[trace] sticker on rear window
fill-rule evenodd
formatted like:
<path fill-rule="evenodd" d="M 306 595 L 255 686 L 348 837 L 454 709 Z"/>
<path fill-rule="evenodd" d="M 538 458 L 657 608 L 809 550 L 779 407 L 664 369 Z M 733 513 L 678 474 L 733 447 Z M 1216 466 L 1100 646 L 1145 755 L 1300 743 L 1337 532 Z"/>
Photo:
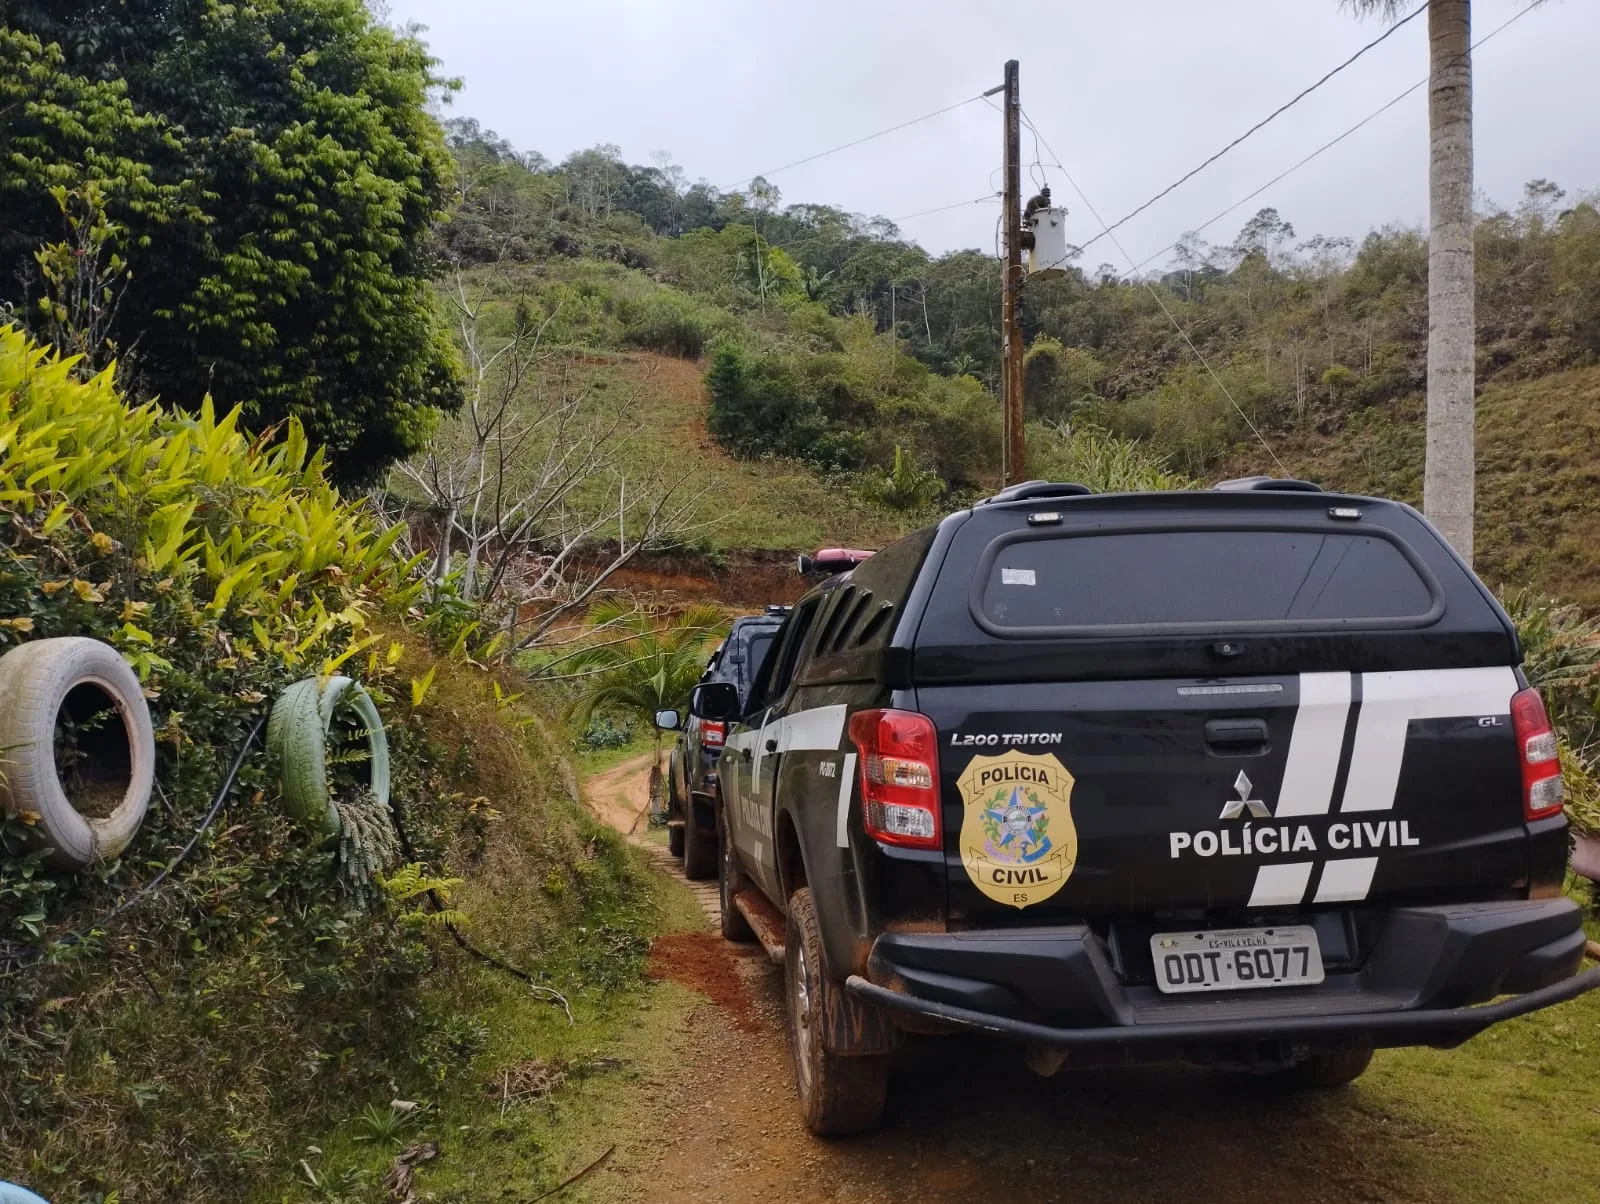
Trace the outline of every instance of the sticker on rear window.
<path fill-rule="evenodd" d="M 1001 568 L 1001 581 L 1003 585 L 1013 585 L 1036 586 L 1036 573 L 1034 569 L 1028 568 Z"/>

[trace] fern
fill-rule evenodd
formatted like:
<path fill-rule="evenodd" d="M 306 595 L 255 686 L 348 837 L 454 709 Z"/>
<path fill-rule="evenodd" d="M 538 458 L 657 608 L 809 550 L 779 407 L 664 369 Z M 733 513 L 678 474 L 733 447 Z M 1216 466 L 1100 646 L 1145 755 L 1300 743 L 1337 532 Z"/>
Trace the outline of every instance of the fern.
<path fill-rule="evenodd" d="M 465 913 L 448 906 L 450 891 L 462 884 L 464 880 L 456 877 L 437 878 L 427 875 L 421 863 L 411 862 L 401 866 L 390 875 L 378 874 L 377 879 L 402 923 L 414 927 L 464 927 L 471 921 Z M 407 906 L 429 898 L 437 899 L 439 905 L 431 912 L 420 906 Z"/>

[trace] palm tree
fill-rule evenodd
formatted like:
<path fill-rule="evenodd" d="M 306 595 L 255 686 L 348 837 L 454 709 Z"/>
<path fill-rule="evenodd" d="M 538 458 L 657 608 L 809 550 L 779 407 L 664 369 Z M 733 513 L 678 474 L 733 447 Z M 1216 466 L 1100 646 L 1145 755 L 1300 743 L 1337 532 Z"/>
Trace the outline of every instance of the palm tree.
<path fill-rule="evenodd" d="M 921 512 L 945 493 L 946 485 L 936 471 L 918 469 L 912 458 L 897 444 L 892 471 L 868 480 L 869 489 L 879 503 L 903 516 Z"/>
<path fill-rule="evenodd" d="M 1475 321 L 1473 222 L 1473 153 L 1470 0 L 1431 0 L 1428 6 L 1430 57 L 1429 104 L 1430 142 L 1429 333 L 1427 372 L 1427 427 L 1424 478 L 1424 512 L 1468 564 L 1472 563 L 1475 480 L 1474 447 Z M 1405 0 L 1340 0 L 1341 6 L 1363 13 L 1379 12 L 1393 20 L 1406 5 Z"/>
<path fill-rule="evenodd" d="M 571 657 L 563 670 L 582 681 L 581 693 L 571 709 L 571 719 L 583 728 L 597 711 L 622 712 L 643 718 L 654 730 L 654 762 L 649 782 L 652 811 L 662 796 L 662 732 L 653 725 L 656 711 L 682 708 L 703 671 L 714 638 L 726 620 L 723 610 L 714 604 L 698 604 L 672 615 L 640 609 L 623 599 L 599 603 L 588 615 L 595 643 Z"/>

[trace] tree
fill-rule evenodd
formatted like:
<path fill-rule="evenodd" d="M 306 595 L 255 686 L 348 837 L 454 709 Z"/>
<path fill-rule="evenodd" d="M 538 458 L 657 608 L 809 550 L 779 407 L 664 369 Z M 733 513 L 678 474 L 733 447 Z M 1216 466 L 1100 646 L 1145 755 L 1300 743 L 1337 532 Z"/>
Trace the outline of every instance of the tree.
<path fill-rule="evenodd" d="M 1430 148 L 1429 323 L 1427 370 L 1427 426 L 1424 477 L 1424 512 L 1467 563 L 1472 563 L 1475 480 L 1474 447 L 1475 325 L 1472 96 L 1470 0 L 1431 0 L 1428 7 L 1430 58 L 1429 101 Z M 1393 20 L 1400 12 L 1403 0 L 1340 0 L 1342 5 L 1361 13 L 1380 12 Z"/>
<path fill-rule="evenodd" d="M 494 298 L 507 288 L 504 260 L 473 284 L 460 272 L 449 295 L 470 370 L 466 405 L 435 432 L 425 453 L 399 466 L 393 474 L 404 488 L 425 500 L 432 539 L 430 576 L 436 598 L 449 590 L 484 608 L 498 627 L 508 654 L 545 642 L 566 618 L 590 605 L 610 577 L 646 547 L 670 545 L 685 533 L 703 494 L 686 488 L 688 469 L 670 478 L 653 469 L 631 471 L 629 451 L 634 398 L 604 395 L 587 381 L 570 349 L 551 351 L 542 342 L 554 314 L 540 321 L 526 294 L 515 301 L 508 334 L 492 334 Z M 614 535 L 615 545 L 595 554 L 594 546 Z"/>
<path fill-rule="evenodd" d="M 922 512 L 947 491 L 945 483 L 935 471 L 919 469 L 911 456 L 907 455 L 901 446 L 895 445 L 893 467 L 886 473 L 870 476 L 868 482 L 869 492 L 879 504 L 904 516 Z"/>
<path fill-rule="evenodd" d="M 582 683 L 571 717 L 581 727 L 586 726 L 596 712 L 621 712 L 643 718 L 654 731 L 654 760 L 650 781 L 650 795 L 653 806 L 662 798 L 661 731 L 653 725 L 657 710 L 682 709 L 704 670 L 712 638 L 726 618 L 718 605 L 701 603 L 671 617 L 635 608 L 631 602 L 618 599 L 600 603 L 588 614 L 593 643 L 564 660 L 562 675 L 577 677 Z"/>
<path fill-rule="evenodd" d="M 438 316 L 429 278 L 428 237 L 450 194 L 451 162 L 438 124 L 426 108 L 443 83 L 421 42 L 377 23 L 359 0 L 245 0 L 231 4 L 139 0 L 11 0 L 0 35 L 0 191 L 7 219 L 0 225 L 0 281 L 16 280 L 42 245 L 60 240 L 61 212 L 50 188 L 98 188 L 131 278 L 108 334 L 119 348 L 138 344 L 137 385 L 172 406 L 195 409 L 209 391 L 222 409 L 240 402 L 257 430 L 300 417 L 314 443 L 327 444 L 333 473 L 344 482 L 367 480 L 424 444 L 438 412 L 460 405 L 462 382 L 457 358 Z"/>

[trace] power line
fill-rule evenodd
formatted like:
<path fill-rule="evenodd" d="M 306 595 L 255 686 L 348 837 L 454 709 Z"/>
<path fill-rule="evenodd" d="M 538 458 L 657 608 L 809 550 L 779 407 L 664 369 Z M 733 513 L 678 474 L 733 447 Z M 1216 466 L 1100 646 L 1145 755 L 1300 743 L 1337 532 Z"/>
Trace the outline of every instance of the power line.
<path fill-rule="evenodd" d="M 800 235 L 784 241 L 763 240 L 769 249 L 790 250 L 836 239 L 847 239 L 866 236 L 851 232 L 819 231 Z M 896 217 L 884 217 L 881 219 L 893 225 L 918 218 L 997 200 L 997 194 L 987 193 L 980 196 Z"/>
<path fill-rule="evenodd" d="M 997 200 L 997 196 L 993 193 L 987 193 L 971 200 L 955 202 L 951 204 L 929 209 L 899 217 L 888 219 L 896 224 L 922 217 L 985 202 Z"/>
<path fill-rule="evenodd" d="M 1089 241 L 1081 250 L 1106 236 L 1152 206 L 1221 158 L 1346 69 L 1371 50 L 1375 48 L 1425 11 L 1428 5 L 1425 1 L 1406 16 L 1393 24 L 1376 38 L 1363 46 L 1352 55 L 1199 164 L 1141 204 L 1109 225 L 1102 233 Z"/>
<path fill-rule="evenodd" d="M 1199 233 L 1257 197 L 1352 135 L 1429 83 L 1425 76 L 1390 100 L 1265 183 L 1200 224 L 1184 233 Z M 1541 5 L 1545 0 L 1535 1 L 1519 11 L 1473 43 L 1471 49 L 1475 50 Z M 1123 278 L 1130 276 L 1178 247 L 1181 237 L 1130 268 Z M 1080 252 L 1105 235 L 1101 233 L 1079 248 Z"/>
<path fill-rule="evenodd" d="M 863 144 L 946 114 L 981 99 L 981 95 L 975 95 L 912 119 L 766 171 L 743 178 L 734 184 L 720 190 L 729 193 L 759 177 L 768 177 Z"/>
<path fill-rule="evenodd" d="M 1247 426 L 1281 471 L 1288 475 L 1288 469 L 1259 429 L 1190 338 L 1157 291 L 1147 280 L 1144 285 L 1194 356 L 1198 359 L 1212 380 L 1245 422 Z M 1029 128 L 1041 141 L 1072 188 L 1096 222 L 1102 227 L 1102 234 L 1110 239 L 1131 266 L 1134 262 L 1117 238 L 1111 227 L 1107 225 L 1069 171 L 1060 161 L 1060 157 L 1038 131 L 1036 126 L 1023 109 L 1022 116 Z"/>

